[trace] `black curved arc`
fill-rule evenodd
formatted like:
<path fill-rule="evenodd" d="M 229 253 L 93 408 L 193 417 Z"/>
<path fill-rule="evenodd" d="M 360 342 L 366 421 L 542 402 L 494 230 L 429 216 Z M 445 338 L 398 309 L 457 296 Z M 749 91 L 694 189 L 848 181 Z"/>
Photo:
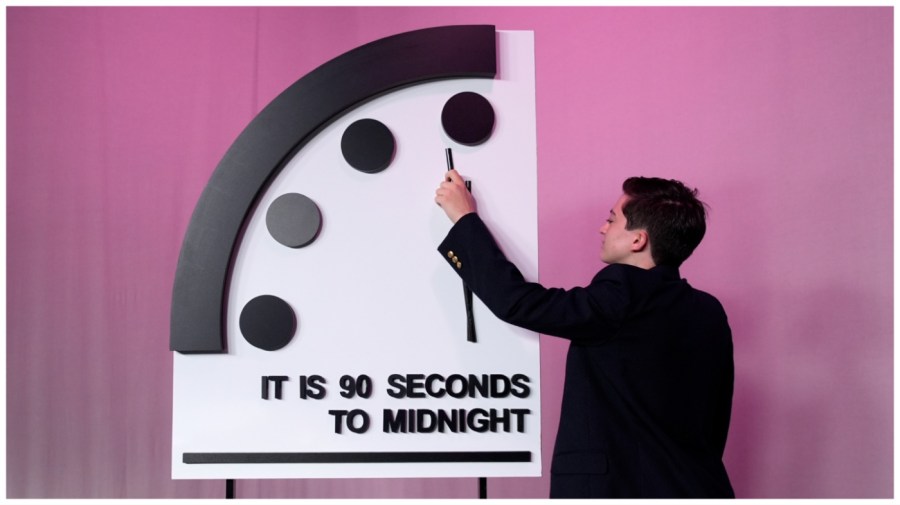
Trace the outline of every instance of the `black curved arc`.
<path fill-rule="evenodd" d="M 396 88 L 432 80 L 464 77 L 493 78 L 496 74 L 495 26 L 489 25 L 460 25 L 430 28 L 398 34 L 363 45 L 329 61 L 298 80 L 267 105 L 247 126 L 223 156 L 200 197 L 186 232 L 176 270 L 171 313 L 170 350 L 186 353 L 220 353 L 225 351 L 225 331 L 224 304 L 231 261 L 244 223 L 260 194 L 299 147 L 326 125 L 351 108 Z"/>

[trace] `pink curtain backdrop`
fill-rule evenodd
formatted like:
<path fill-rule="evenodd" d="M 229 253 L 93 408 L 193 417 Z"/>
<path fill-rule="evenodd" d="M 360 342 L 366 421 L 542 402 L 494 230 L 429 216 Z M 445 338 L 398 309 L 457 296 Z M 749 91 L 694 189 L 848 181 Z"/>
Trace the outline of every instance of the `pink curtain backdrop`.
<path fill-rule="evenodd" d="M 889 8 L 19 8 L 7 9 L 7 494 L 13 498 L 215 498 L 224 496 L 224 481 L 170 480 L 172 356 L 168 349 L 169 309 L 175 267 L 183 235 L 202 188 L 227 147 L 259 110 L 291 83 L 325 61 L 359 45 L 395 33 L 436 25 L 486 23 L 508 30 L 534 30 L 536 43 L 539 192 L 540 281 L 567 288 L 588 282 L 599 266 L 599 229 L 626 176 L 649 175 L 680 179 L 698 188 L 712 209 L 708 237 L 681 272 L 694 285 L 717 295 L 727 309 L 734 332 L 736 379 L 733 418 L 725 459 L 738 497 L 893 497 L 892 233 L 893 9 Z M 476 479 L 238 480 L 237 497 L 478 497 Z M 542 337 L 544 478 L 489 479 L 490 497 L 547 497 L 550 456 L 558 420 L 566 342 Z"/>

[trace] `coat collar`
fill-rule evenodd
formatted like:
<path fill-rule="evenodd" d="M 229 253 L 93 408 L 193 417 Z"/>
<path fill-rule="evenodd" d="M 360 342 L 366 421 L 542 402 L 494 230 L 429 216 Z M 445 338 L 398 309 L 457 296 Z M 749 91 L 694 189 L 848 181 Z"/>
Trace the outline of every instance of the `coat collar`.
<path fill-rule="evenodd" d="M 658 265 L 649 270 L 656 273 L 666 280 L 676 281 L 681 279 L 680 273 L 678 267 L 663 265 Z"/>

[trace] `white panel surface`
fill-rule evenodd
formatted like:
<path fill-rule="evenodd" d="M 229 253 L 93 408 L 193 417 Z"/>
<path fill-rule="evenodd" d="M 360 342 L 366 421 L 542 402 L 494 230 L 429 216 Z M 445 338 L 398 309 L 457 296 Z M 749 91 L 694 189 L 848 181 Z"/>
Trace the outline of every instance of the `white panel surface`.
<path fill-rule="evenodd" d="M 246 478 L 537 476 L 541 474 L 539 335 L 500 322 L 476 298 L 474 306 L 478 343 L 467 342 L 462 283 L 451 266 L 435 249 L 452 225 L 432 199 L 445 171 L 444 147 L 452 147 L 456 168 L 472 182 L 480 213 L 509 257 L 518 265 L 527 279 L 536 280 L 538 272 L 535 103 L 533 34 L 529 32 L 498 32 L 498 75 L 496 79 L 459 79 L 422 84 L 391 93 L 356 108 L 327 127 L 300 150 L 263 194 L 240 245 L 231 280 L 227 310 L 227 353 L 218 355 L 174 354 L 173 479 Z M 530 463 L 183 463 L 184 453 L 391 453 L 506 452 L 530 452 Z M 528 379 L 528 397 L 396 398 L 389 396 L 391 374 L 525 375 Z M 478 409 L 522 412 L 523 432 L 517 430 L 517 416 L 511 414 L 510 431 L 450 433 L 385 433 L 382 418 L 386 410 L 423 409 L 434 412 Z M 265 351 L 248 344 L 237 325 L 244 304 L 263 293 L 278 296 L 291 306 L 299 319 L 295 336 L 282 350 Z M 318 238 L 307 247 L 293 250 L 276 242 L 267 231 L 264 212 L 277 197 L 292 192 L 309 196 L 320 208 L 324 222 Z M 351 168 L 341 156 L 340 137 L 348 125 L 361 118 L 375 118 L 391 129 L 397 145 L 393 163 L 383 172 L 368 175 Z M 471 90 L 488 98 L 497 116 L 494 132 L 486 143 L 472 148 L 456 144 L 441 130 L 441 107 L 452 95 Z M 365 433 L 336 432 L 333 410 L 366 412 L 371 422 Z M 340 377 L 366 374 L 373 380 L 370 398 L 342 398 Z M 300 399 L 300 376 L 323 376 L 327 393 L 323 399 Z M 280 399 L 274 399 L 274 383 L 270 383 L 268 400 L 261 397 L 262 376 L 288 376 Z"/>

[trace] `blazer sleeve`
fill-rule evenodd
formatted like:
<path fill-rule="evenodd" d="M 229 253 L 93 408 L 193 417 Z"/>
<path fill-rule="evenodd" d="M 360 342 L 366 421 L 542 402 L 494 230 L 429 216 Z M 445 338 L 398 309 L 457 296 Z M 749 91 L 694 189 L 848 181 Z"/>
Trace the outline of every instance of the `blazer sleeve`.
<path fill-rule="evenodd" d="M 588 286 L 569 289 L 547 288 L 535 282 L 526 281 L 517 267 L 507 259 L 478 215 L 472 212 L 460 218 L 437 249 L 477 297 L 502 321 L 540 333 L 575 340 L 605 340 L 615 335 L 628 308 L 630 284 L 628 280 L 626 265 L 611 265 L 597 274 Z"/>

